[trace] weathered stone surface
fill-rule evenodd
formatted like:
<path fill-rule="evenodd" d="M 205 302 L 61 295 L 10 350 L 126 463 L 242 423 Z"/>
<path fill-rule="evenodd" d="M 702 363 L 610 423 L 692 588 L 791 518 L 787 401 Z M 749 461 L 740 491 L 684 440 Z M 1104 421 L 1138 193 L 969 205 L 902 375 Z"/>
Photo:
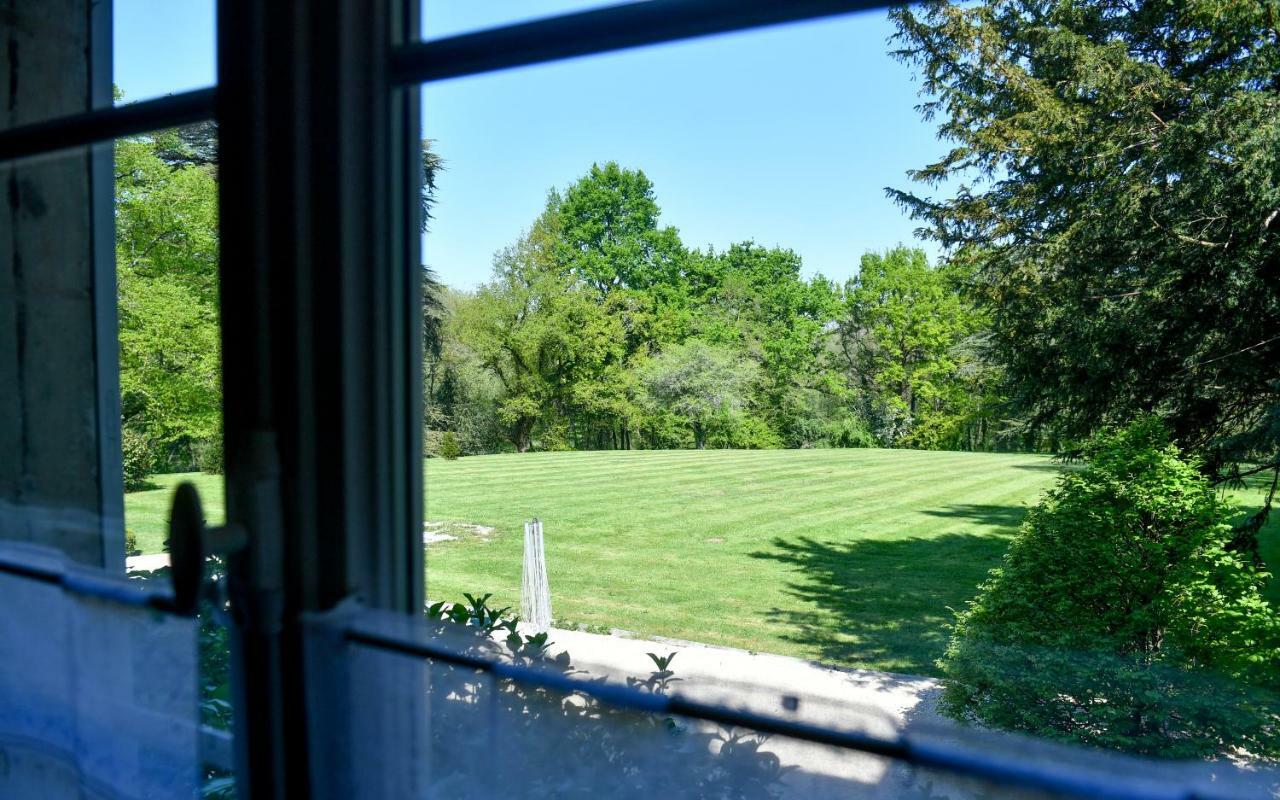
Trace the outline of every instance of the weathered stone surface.
<path fill-rule="evenodd" d="M 115 359 L 114 282 L 94 253 L 110 252 L 111 242 L 96 240 L 92 213 L 95 173 L 87 148 L 0 165 L 0 250 L 0 537 L 55 545 L 79 562 L 123 568 L 123 537 L 118 456 L 116 378 Z M 10 127 L 87 111 L 104 88 L 90 82 L 94 43 L 92 0 L 0 0 L 0 127 Z"/>

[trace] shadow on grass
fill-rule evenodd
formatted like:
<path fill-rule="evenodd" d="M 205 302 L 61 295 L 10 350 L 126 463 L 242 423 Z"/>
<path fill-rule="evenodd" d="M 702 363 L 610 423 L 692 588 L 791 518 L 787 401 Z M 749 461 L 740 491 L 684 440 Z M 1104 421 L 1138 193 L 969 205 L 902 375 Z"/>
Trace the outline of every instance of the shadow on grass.
<path fill-rule="evenodd" d="M 780 636 L 817 654 L 818 660 L 835 665 L 923 675 L 938 675 L 935 661 L 944 653 L 955 612 L 976 595 L 976 587 L 999 562 L 1026 509 L 1020 506 L 959 505 L 928 512 L 935 516 L 971 519 L 996 527 L 997 531 L 884 540 L 828 541 L 805 537 L 773 540 L 770 549 L 753 553 L 752 557 L 780 562 L 791 568 L 794 576 L 786 591 L 799 602 L 793 609 L 774 608 L 768 614 L 769 621 L 784 629 Z"/>
<path fill-rule="evenodd" d="M 936 517 L 965 519 L 986 525 L 995 526 L 1007 530 L 1002 532 L 1012 535 L 1020 525 L 1029 508 L 1022 506 L 1015 506 L 972 504 L 954 504 L 942 509 L 924 510 L 925 514 Z"/>
<path fill-rule="evenodd" d="M 1013 465 L 1013 468 L 1022 470 L 1061 473 L 1074 471 L 1082 468 L 1082 465 L 1078 463 L 1054 461 L 1050 463 L 1030 464 L 1019 464 Z"/>

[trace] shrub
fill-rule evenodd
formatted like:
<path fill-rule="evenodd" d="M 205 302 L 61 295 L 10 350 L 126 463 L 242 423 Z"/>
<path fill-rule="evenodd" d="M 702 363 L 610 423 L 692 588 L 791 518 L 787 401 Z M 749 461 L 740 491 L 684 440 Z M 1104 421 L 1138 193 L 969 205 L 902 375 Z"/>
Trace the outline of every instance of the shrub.
<path fill-rule="evenodd" d="M 945 674 L 942 710 L 955 718 L 1048 737 L 1167 757 L 1214 756 L 1239 748 L 1258 756 L 1280 755 L 1280 713 L 1275 672 L 1280 660 L 1277 616 L 1259 593 L 1265 576 L 1224 548 L 1231 536 L 1228 507 L 1218 500 L 1195 462 L 1182 458 L 1159 421 L 1145 420 L 1093 442 L 1086 450 L 1087 467 L 1064 477 L 1028 515 L 999 568 L 994 569 L 958 619 L 947 652 L 939 664 Z"/>
<path fill-rule="evenodd" d="M 725 413 L 717 416 L 708 434 L 708 441 L 714 446 L 738 449 L 778 449 L 784 447 L 784 442 L 777 432 L 765 420 L 750 414 L 733 414 Z"/>
<path fill-rule="evenodd" d="M 823 427 L 824 438 L 828 446 L 839 448 L 868 448 L 877 446 L 877 442 L 864 420 L 852 414 L 848 414 L 827 422 Z"/>
<path fill-rule="evenodd" d="M 139 555 L 141 551 L 138 546 L 136 533 L 130 529 L 126 529 L 124 535 L 125 542 L 124 547 L 126 556 L 130 556 Z"/>
<path fill-rule="evenodd" d="M 122 462 L 124 485 L 127 492 L 148 487 L 148 477 L 153 471 L 156 457 L 154 448 L 148 437 L 140 431 L 127 427 L 122 429 L 121 438 Z"/>
<path fill-rule="evenodd" d="M 447 460 L 455 460 L 461 455 L 461 451 L 456 435 L 451 431 L 446 431 L 441 438 L 439 451 L 441 457 Z"/>
<path fill-rule="evenodd" d="M 197 468 L 204 473 L 217 475 L 224 474 L 223 444 L 221 436 L 199 442 L 193 448 Z"/>

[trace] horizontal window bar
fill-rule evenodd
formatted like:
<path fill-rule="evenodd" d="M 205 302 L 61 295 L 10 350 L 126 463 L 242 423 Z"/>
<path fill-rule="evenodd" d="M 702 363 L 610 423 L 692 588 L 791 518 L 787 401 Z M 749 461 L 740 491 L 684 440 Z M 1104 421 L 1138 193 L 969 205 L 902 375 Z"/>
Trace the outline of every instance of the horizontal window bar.
<path fill-rule="evenodd" d="M 393 53 L 394 80 L 403 84 L 415 84 L 689 38 L 886 7 L 885 0 L 650 0 L 565 15 L 402 46 Z"/>
<path fill-rule="evenodd" d="M 7 574 L 36 582 L 59 586 L 62 590 L 85 597 L 131 607 L 142 607 L 182 616 L 172 594 L 142 586 L 139 582 L 107 575 L 100 577 L 87 572 L 85 568 L 61 569 L 25 560 L 10 553 L 0 553 L 0 574 Z"/>
<path fill-rule="evenodd" d="M 1071 764 L 1057 768 L 1028 763 L 991 753 L 977 753 L 950 746 L 914 740 L 909 734 L 888 737 L 826 727 L 689 699 L 675 693 L 666 695 L 643 692 L 624 685 L 585 680 L 554 672 L 498 661 L 471 653 L 459 652 L 433 642 L 396 637 L 383 632 L 349 626 L 343 636 L 349 642 L 407 656 L 428 659 L 475 669 L 522 685 L 587 696 L 614 707 L 645 713 L 666 714 L 744 728 L 764 733 L 886 757 L 924 768 L 934 769 L 999 785 L 1047 792 L 1052 795 L 1115 800 L 1207 800 L 1208 796 L 1172 781 L 1160 786 L 1145 782 L 1127 784 L 1114 775 L 1090 774 Z"/>
<path fill-rule="evenodd" d="M 150 131 L 175 127 L 214 118 L 216 108 L 216 88 L 208 88 L 125 105 L 66 116 L 0 131 L 0 162 L 47 153 Z"/>

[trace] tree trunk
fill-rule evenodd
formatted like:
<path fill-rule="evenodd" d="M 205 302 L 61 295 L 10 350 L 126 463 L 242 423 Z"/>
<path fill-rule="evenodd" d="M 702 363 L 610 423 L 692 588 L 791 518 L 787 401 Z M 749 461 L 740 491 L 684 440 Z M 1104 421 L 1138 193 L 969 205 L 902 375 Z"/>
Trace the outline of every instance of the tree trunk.
<path fill-rule="evenodd" d="M 705 432 L 702 423 L 698 422 L 694 422 L 693 425 L 695 436 L 695 445 L 698 450 L 705 449 Z"/>
<path fill-rule="evenodd" d="M 512 441 L 515 446 L 517 453 L 523 453 L 528 451 L 531 446 L 531 439 L 530 435 L 533 422 L 531 419 L 523 418 L 516 422 L 513 430 Z"/>

